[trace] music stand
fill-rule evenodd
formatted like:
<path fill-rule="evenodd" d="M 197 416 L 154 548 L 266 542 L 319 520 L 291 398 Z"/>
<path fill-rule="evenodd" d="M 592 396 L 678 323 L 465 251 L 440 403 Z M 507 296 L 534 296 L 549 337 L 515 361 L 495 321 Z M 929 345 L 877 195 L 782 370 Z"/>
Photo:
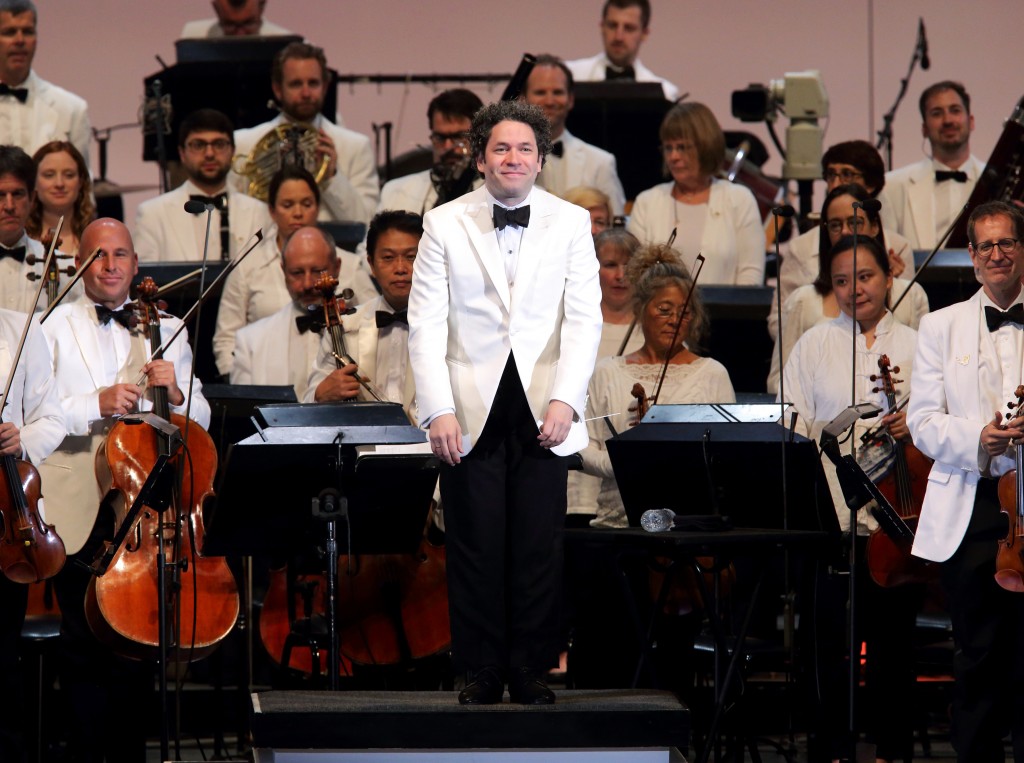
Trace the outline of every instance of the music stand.
<path fill-rule="evenodd" d="M 398 404 L 346 403 L 339 404 L 262 406 L 256 414 L 268 427 L 229 448 L 217 490 L 217 499 L 206 522 L 205 554 L 252 554 L 303 548 L 312 535 L 325 537 L 330 689 L 337 689 L 339 652 L 335 613 L 338 563 L 337 522 L 346 523 L 346 554 L 412 553 L 419 548 L 437 478 L 438 462 L 433 454 L 418 452 L 378 452 L 377 447 L 424 444 L 426 433 L 410 425 Z M 277 426 L 278 419 L 292 424 Z M 315 420 L 318 426 L 303 426 Z"/>
<path fill-rule="evenodd" d="M 294 388 L 290 385 L 255 385 L 203 384 L 203 394 L 211 407 L 211 422 L 208 431 L 219 453 L 226 453 L 230 444 L 237 442 L 254 433 L 254 426 L 251 420 L 255 409 L 259 406 L 272 403 L 297 403 Z"/>

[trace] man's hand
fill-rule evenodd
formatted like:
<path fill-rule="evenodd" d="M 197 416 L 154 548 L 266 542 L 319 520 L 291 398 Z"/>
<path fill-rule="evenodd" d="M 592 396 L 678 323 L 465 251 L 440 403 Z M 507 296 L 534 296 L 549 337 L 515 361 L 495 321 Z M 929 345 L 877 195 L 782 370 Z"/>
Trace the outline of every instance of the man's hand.
<path fill-rule="evenodd" d="M 1010 420 L 1008 424 L 1002 424 L 1002 414 L 997 411 L 994 415 L 994 419 L 983 428 L 980 439 L 980 443 L 985 452 L 992 458 L 1004 454 L 1012 442 L 1016 446 L 1024 436 L 1024 415 Z"/>
<path fill-rule="evenodd" d="M 321 163 L 326 156 L 328 163 L 326 174 L 326 178 L 333 178 L 337 171 L 337 153 L 335 145 L 329 135 L 321 128 L 318 134 L 318 141 L 316 151 L 317 162 Z"/>
<path fill-rule="evenodd" d="M 888 428 L 889 433 L 894 439 L 906 442 L 913 442 L 906 421 L 906 410 L 901 411 L 886 416 L 882 418 L 881 423 Z"/>
<path fill-rule="evenodd" d="M 22 457 L 22 448 L 20 436 L 20 431 L 16 425 L 8 422 L 0 424 L 0 455 L 9 456 Z"/>
<path fill-rule="evenodd" d="M 358 395 L 360 387 L 359 379 L 357 375 L 358 367 L 354 364 L 349 364 L 331 372 L 318 386 L 315 392 L 314 399 L 318 402 L 323 402 L 352 399 Z"/>
<path fill-rule="evenodd" d="M 573 408 L 565 402 L 558 400 L 551 400 L 545 413 L 538 438 L 539 443 L 542 447 L 551 448 L 562 444 L 568 435 L 575 414 Z"/>
<path fill-rule="evenodd" d="M 462 435 L 461 428 L 455 415 L 450 413 L 439 415 L 429 425 L 429 438 L 432 452 L 447 464 L 453 466 L 461 462 L 460 454 L 462 450 Z"/>
<path fill-rule="evenodd" d="M 185 400 L 184 394 L 177 383 L 174 365 L 171 361 L 161 359 L 149 361 L 142 369 L 147 378 L 150 387 L 164 387 L 167 391 L 168 402 L 174 406 L 181 406 Z"/>
<path fill-rule="evenodd" d="M 105 418 L 110 416 L 123 415 L 133 412 L 137 402 L 142 394 L 142 389 L 134 384 L 121 383 L 113 385 L 100 391 L 99 398 L 100 415 Z"/>

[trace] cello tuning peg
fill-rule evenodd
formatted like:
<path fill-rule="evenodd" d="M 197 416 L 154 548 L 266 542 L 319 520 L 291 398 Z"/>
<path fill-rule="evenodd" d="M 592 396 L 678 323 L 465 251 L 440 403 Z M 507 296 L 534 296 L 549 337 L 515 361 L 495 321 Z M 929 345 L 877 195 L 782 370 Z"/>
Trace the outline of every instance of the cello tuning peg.
<path fill-rule="evenodd" d="M 878 387 L 873 387 L 871 391 L 873 392 L 871 393 L 877 393 L 882 391 L 882 388 Z M 873 377 L 872 380 L 876 380 Z"/>
<path fill-rule="evenodd" d="M 899 366 L 894 366 L 891 370 L 892 374 L 896 374 L 900 373 L 900 369 L 901 370 Z"/>
<path fill-rule="evenodd" d="M 873 381 L 878 381 L 880 377 L 879 376 L 875 374 L 871 374 L 870 376 L 869 374 L 869 380 L 875 382 Z M 879 390 L 872 390 L 877 392 Z"/>

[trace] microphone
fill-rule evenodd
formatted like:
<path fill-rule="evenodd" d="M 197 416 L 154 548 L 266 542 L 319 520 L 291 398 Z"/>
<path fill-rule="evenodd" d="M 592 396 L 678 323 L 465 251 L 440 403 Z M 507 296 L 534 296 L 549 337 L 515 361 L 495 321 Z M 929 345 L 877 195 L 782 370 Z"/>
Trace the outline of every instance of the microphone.
<path fill-rule="evenodd" d="M 919 17 L 918 42 L 918 48 L 920 55 L 921 68 L 927 71 L 930 67 L 930 60 L 928 52 L 928 45 L 923 18 Z"/>
<path fill-rule="evenodd" d="M 669 509 L 651 509 L 644 512 L 641 518 L 641 526 L 645 531 L 653 533 L 664 532 L 673 529 L 675 522 L 676 513 Z"/>
<path fill-rule="evenodd" d="M 187 213 L 194 214 L 200 214 L 204 212 L 213 210 L 213 205 L 207 204 L 201 201 L 195 200 L 189 200 L 184 205 L 184 209 Z"/>
<path fill-rule="evenodd" d="M 881 208 L 881 203 L 878 199 L 870 198 L 862 202 L 854 202 L 852 205 L 854 209 L 862 209 L 868 212 L 878 212 Z"/>
<path fill-rule="evenodd" d="M 772 214 L 778 217 L 789 218 L 795 216 L 795 209 L 792 205 L 787 204 L 772 208 Z"/>

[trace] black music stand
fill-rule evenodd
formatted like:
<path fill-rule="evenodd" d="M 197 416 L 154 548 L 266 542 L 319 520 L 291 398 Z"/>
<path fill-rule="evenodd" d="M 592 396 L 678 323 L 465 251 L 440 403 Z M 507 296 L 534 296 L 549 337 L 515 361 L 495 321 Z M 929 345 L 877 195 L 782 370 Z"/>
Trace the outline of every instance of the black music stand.
<path fill-rule="evenodd" d="M 203 384 L 203 394 L 211 408 L 211 422 L 208 431 L 219 453 L 226 453 L 231 443 L 239 442 L 254 432 L 254 426 L 251 419 L 256 408 L 262 405 L 277 403 L 284 404 L 297 402 L 294 388 L 290 385 L 257 385 Z"/>
<path fill-rule="evenodd" d="M 327 591 L 330 689 L 337 689 L 339 653 L 335 614 L 338 558 L 337 523 L 345 523 L 346 554 L 414 553 L 419 547 L 437 478 L 438 460 L 428 452 L 393 452 L 393 446 L 425 444 L 425 432 L 410 425 L 399 404 L 344 403 L 340 404 L 263 406 L 257 412 L 267 427 L 229 448 L 217 491 L 218 497 L 207 520 L 204 552 L 211 555 L 274 553 L 307 547 L 311 536 L 325 538 Z"/>

